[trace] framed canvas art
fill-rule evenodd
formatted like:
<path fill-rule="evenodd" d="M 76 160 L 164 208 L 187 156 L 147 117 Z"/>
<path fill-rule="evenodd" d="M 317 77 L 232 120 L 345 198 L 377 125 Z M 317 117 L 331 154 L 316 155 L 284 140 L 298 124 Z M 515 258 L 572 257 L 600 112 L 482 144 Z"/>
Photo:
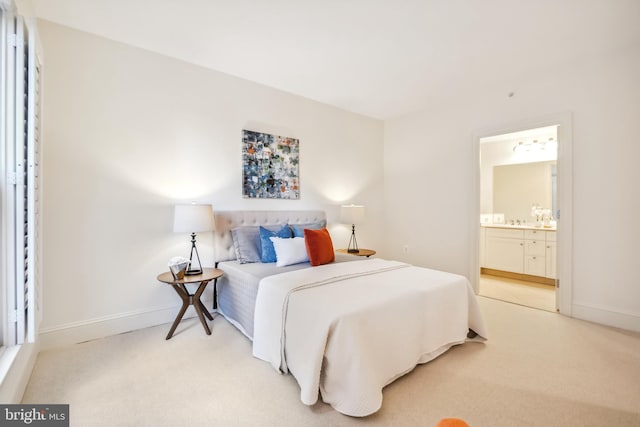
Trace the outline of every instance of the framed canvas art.
<path fill-rule="evenodd" d="M 299 178 L 299 139 L 285 137 L 247 130 L 243 130 L 242 141 L 243 198 L 300 199 Z"/>

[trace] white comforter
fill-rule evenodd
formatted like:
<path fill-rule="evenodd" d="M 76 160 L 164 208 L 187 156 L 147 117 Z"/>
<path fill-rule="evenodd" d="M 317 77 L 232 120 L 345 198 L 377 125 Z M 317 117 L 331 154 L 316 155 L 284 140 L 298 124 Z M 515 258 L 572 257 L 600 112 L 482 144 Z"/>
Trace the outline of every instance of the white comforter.
<path fill-rule="evenodd" d="M 485 340 L 486 333 L 475 295 L 467 279 L 459 275 L 378 259 L 337 263 L 270 276 L 261 280 L 256 301 L 253 344 L 253 355 L 268 362 L 281 373 L 291 372 L 301 386 L 301 401 L 310 406 L 317 401 L 319 389 L 324 401 L 342 413 L 353 416 L 367 416 L 381 408 L 383 387 L 414 368 L 419 363 L 426 363 L 443 353 L 452 346 L 466 341 L 469 328 L 478 334 L 477 340 Z"/>

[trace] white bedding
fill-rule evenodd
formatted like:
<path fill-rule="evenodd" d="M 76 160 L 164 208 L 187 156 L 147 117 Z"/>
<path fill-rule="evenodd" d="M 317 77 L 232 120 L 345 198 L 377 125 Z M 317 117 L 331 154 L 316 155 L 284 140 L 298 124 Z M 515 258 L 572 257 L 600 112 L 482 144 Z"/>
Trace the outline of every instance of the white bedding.
<path fill-rule="evenodd" d="M 217 267 L 224 271 L 224 275 L 217 280 L 217 292 L 218 312 L 250 339 L 253 340 L 255 302 L 259 286 L 260 280 L 268 276 L 299 269 L 310 268 L 309 262 L 277 268 L 276 263 L 251 263 L 241 264 L 236 260 L 219 262 Z M 335 263 L 353 261 L 354 256 L 340 253 L 336 253 Z M 365 261 L 361 256 L 356 258 Z"/>
<path fill-rule="evenodd" d="M 452 346 L 466 342 L 469 328 L 479 335 L 474 340 L 486 340 L 486 332 L 476 298 L 467 279 L 458 275 L 380 259 L 332 264 L 270 276 L 260 282 L 255 306 L 253 355 L 268 362 L 278 371 L 292 373 L 300 385 L 302 402 L 310 406 L 317 401 L 319 391 L 324 401 L 342 413 L 353 416 L 364 416 L 374 413 L 382 406 L 382 388 L 420 363 L 426 363 L 443 353 Z"/>

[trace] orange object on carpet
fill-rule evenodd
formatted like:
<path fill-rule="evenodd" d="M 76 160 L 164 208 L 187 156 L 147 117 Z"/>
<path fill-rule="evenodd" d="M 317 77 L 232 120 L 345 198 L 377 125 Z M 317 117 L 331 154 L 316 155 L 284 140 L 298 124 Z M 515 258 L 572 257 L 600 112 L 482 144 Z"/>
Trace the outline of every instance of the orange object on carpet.
<path fill-rule="evenodd" d="M 440 420 L 436 426 L 437 427 L 469 427 L 469 426 L 464 420 L 456 418 L 445 418 Z"/>

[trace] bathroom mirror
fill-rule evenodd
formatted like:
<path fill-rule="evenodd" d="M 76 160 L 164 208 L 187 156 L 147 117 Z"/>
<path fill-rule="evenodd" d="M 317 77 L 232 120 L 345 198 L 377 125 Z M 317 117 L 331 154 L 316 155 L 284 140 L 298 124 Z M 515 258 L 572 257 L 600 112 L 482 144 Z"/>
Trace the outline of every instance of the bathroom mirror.
<path fill-rule="evenodd" d="M 540 162 L 493 166 L 493 211 L 504 213 L 505 219 L 509 223 L 513 220 L 530 223 L 535 222 L 535 218 L 531 216 L 531 206 L 536 204 L 543 208 L 551 209 L 555 213 L 554 193 L 556 168 L 556 161 L 546 161 Z"/>

